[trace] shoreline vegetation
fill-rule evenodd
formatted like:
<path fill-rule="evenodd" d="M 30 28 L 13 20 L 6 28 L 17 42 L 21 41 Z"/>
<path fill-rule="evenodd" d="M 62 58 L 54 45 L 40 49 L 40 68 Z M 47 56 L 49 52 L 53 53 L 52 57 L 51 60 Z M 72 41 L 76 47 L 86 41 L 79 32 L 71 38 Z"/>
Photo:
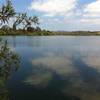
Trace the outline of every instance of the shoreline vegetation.
<path fill-rule="evenodd" d="M 15 31 L 16 30 L 11 29 L 7 30 L 3 29 L 5 30 L 0 29 L 0 36 L 100 36 L 100 32 L 98 31 L 74 31 L 70 32 L 64 31 L 65 32 L 61 31 L 53 31 L 43 30 L 39 30 L 35 29 L 30 31 L 20 29 Z"/>
<path fill-rule="evenodd" d="M 38 16 L 35 16 L 33 12 L 33 16 L 27 16 L 29 15 L 25 12 L 21 13 L 20 12 L 16 12 L 16 10 L 14 8 L 11 0 L 5 0 L 6 2 L 2 5 L 0 7 L 0 36 L 10 35 L 15 36 L 19 35 L 34 36 L 46 36 L 59 35 L 63 35 L 67 36 L 68 35 L 72 35 L 77 36 L 77 35 L 81 36 L 96 35 L 100 35 L 100 32 L 98 31 L 74 31 L 70 32 L 62 31 L 52 31 L 44 30 L 39 27 L 40 24 Z"/>

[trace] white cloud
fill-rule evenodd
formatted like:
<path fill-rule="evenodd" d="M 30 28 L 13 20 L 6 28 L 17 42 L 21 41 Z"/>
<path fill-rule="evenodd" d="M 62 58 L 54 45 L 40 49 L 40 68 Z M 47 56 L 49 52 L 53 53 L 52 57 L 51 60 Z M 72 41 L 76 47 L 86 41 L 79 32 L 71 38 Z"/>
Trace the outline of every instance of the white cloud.
<path fill-rule="evenodd" d="M 45 16 L 51 16 L 60 15 L 64 15 L 71 11 L 75 9 L 76 5 L 76 1 L 78 0 L 41 0 L 39 1 L 34 1 L 31 3 L 31 7 L 29 7 L 30 9 L 38 11 L 45 13 Z"/>
<path fill-rule="evenodd" d="M 96 0 L 96 1 L 90 3 L 85 5 L 86 6 L 83 5 L 82 9 L 79 10 L 78 7 L 75 11 L 77 12 L 74 13 L 73 11 L 72 14 L 69 18 L 65 18 L 66 20 L 69 19 L 68 21 L 64 21 L 66 22 L 73 23 L 77 23 L 81 25 L 83 24 L 92 25 L 100 25 L 100 0 Z"/>
<path fill-rule="evenodd" d="M 87 18 L 84 18 L 80 20 L 81 23 L 85 23 L 86 24 L 90 23 L 92 26 L 92 24 L 96 24 L 100 25 L 100 19 L 98 18 L 91 19 L 89 18 L 85 19 Z"/>
<path fill-rule="evenodd" d="M 87 17 L 93 17 L 91 18 L 99 17 L 100 19 L 100 0 L 96 0 L 96 1 L 91 3 L 87 5 L 86 6 L 84 10 L 85 14 L 84 16 Z"/>
<path fill-rule="evenodd" d="M 78 0 L 37 0 L 32 2 L 30 7 L 28 7 L 32 10 L 36 10 L 35 11 L 41 12 L 42 16 L 43 17 L 41 17 L 44 22 L 43 21 L 43 25 L 45 22 L 45 26 L 51 27 L 50 26 L 50 25 L 53 26 L 53 24 L 57 24 L 54 26 L 57 26 L 59 28 L 59 27 L 57 25 L 61 25 L 60 27 L 62 26 L 62 28 L 66 26 L 67 28 L 70 24 L 72 28 L 73 26 L 75 30 L 77 26 L 77 29 L 81 29 L 84 28 L 82 29 L 88 28 L 89 30 L 92 29 L 93 29 L 93 25 L 95 30 L 96 29 L 100 29 L 100 4 L 100 0 L 96 0 L 91 2 L 88 4 L 86 4 L 82 5 L 78 4 Z M 58 17 L 60 16 L 61 18 Z M 81 5 L 81 9 L 80 7 Z M 61 29 L 59 29 L 57 29 L 59 30 Z"/>
<path fill-rule="evenodd" d="M 84 11 L 80 13 L 82 13 L 82 17 L 80 21 L 82 23 L 86 24 L 90 25 L 88 24 L 96 26 L 94 25 L 100 25 L 100 0 L 96 0 L 96 1 L 90 3 L 84 6 L 83 10 Z"/>

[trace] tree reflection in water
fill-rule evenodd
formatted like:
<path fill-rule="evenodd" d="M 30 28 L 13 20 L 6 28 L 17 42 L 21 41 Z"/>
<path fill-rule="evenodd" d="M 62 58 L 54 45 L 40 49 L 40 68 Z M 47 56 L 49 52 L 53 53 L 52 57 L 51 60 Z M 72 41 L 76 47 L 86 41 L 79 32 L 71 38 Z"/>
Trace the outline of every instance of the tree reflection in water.
<path fill-rule="evenodd" d="M 2 41 L 4 40 L 0 39 L 0 100 L 9 100 L 9 92 L 6 87 L 6 82 L 7 80 L 11 75 L 13 71 L 17 71 L 17 70 L 19 67 L 19 62 L 20 64 L 19 57 L 15 52 L 11 51 L 9 47 L 8 48 L 8 44 L 7 41 Z"/>

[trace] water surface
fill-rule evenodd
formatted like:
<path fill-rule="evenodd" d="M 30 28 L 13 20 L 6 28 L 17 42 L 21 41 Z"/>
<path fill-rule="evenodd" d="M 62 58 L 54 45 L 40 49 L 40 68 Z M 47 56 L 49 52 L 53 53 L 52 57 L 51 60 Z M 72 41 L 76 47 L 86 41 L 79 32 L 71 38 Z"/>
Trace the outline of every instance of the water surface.
<path fill-rule="evenodd" d="M 13 100 L 100 100 L 100 37 L 94 36 L 45 36 L 40 37 L 24 36 L 18 36 L 16 37 L 8 36 L 6 37 L 1 37 L 4 39 L 8 40 L 8 43 L 11 49 L 17 52 L 21 59 L 21 64 L 19 69 L 17 72 L 13 73 L 9 80 L 7 82 L 7 86 L 9 91 L 11 95 L 10 99 Z"/>

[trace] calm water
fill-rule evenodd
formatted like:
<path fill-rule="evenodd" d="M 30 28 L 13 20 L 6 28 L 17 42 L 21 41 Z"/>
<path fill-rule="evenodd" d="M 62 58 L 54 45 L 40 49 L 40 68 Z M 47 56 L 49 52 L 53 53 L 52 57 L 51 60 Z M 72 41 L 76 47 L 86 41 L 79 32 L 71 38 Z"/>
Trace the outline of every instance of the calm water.
<path fill-rule="evenodd" d="M 9 46 L 20 55 L 21 61 L 20 67 L 18 71 L 12 74 L 11 78 L 7 81 L 7 85 L 10 95 L 11 95 L 10 100 L 100 100 L 100 37 L 92 36 L 83 36 L 85 37 L 77 36 L 60 36 L 42 37 L 22 36 L 16 37 L 12 37 L 8 36 L 10 37 L 3 37 L 3 38 L 8 40 Z"/>

